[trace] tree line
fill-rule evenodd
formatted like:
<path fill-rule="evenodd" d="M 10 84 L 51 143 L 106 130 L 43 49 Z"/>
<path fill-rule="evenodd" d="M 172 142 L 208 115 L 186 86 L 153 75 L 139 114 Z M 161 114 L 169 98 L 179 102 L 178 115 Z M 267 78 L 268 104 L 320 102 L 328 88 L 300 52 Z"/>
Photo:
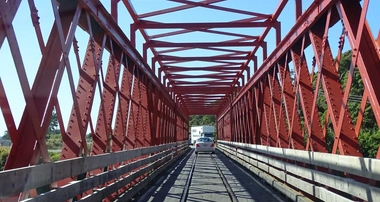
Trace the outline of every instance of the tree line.
<path fill-rule="evenodd" d="M 189 123 L 190 127 L 197 126 L 215 126 L 216 122 L 216 116 L 214 115 L 193 115 L 189 117 Z"/>

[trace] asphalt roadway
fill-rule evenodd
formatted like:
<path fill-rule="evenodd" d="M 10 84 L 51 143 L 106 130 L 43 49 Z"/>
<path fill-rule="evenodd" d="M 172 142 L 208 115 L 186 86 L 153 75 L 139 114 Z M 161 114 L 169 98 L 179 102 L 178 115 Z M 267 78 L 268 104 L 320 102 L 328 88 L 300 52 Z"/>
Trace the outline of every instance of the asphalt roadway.
<path fill-rule="evenodd" d="M 184 158 L 171 168 L 167 170 L 165 174 L 158 178 L 152 186 L 141 193 L 134 201 L 164 202 L 178 202 L 182 200 L 192 202 L 224 202 L 233 201 L 231 194 L 240 202 L 259 202 L 263 201 L 268 202 L 286 201 L 265 184 L 259 180 L 250 173 L 243 169 L 218 151 L 214 154 L 201 154 L 195 155 L 193 148 Z M 193 173 L 188 190 L 188 194 L 186 200 L 182 199 L 183 194 L 195 157 L 196 159 Z M 229 186 L 232 193 L 228 192 L 227 186 Z M 225 182 L 223 184 L 222 175 L 224 175 Z M 221 172 L 218 171 L 217 166 Z"/>

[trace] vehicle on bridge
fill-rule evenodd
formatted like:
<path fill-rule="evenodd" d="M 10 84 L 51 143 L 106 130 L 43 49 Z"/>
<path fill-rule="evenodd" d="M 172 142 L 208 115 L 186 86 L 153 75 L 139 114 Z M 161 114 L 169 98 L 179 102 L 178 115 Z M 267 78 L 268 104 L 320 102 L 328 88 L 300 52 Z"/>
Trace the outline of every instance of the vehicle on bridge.
<path fill-rule="evenodd" d="M 213 126 L 193 126 L 195 127 L 191 127 L 191 131 L 190 144 L 195 144 L 198 138 L 204 137 L 208 137 L 214 140 L 214 135 L 215 127 Z"/>
<path fill-rule="evenodd" d="M 200 152 L 208 152 L 215 153 L 215 147 L 213 139 L 212 139 L 208 137 L 202 137 L 198 139 L 197 139 L 195 143 L 195 153 L 198 154 Z"/>

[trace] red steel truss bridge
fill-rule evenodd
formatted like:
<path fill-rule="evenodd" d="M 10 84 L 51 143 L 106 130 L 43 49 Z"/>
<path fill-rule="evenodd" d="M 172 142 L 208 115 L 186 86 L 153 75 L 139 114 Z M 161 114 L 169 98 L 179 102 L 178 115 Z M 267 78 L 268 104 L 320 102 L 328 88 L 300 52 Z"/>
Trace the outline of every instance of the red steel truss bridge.
<path fill-rule="evenodd" d="M 0 201 L 242 201 L 280 201 L 284 198 L 299 201 L 380 201 L 380 146 L 380 49 L 379 14 L 374 12 L 380 8 L 378 0 L 279 0 L 275 1 L 223 0 L 54 0 L 50 1 L 20 0 L 0 0 L 0 130 L 6 131 L 0 141 Z M 215 155 L 195 155 L 193 146 L 189 146 L 190 115 L 216 115 Z M 52 145 L 63 145 L 53 150 Z"/>

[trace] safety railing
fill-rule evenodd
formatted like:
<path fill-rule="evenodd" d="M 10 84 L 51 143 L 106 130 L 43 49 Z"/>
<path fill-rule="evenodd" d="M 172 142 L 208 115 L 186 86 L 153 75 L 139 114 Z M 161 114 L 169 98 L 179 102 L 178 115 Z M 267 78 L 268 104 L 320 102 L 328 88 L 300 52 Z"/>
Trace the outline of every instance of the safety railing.
<path fill-rule="evenodd" d="M 242 143 L 223 141 L 218 141 L 218 149 L 228 156 L 232 158 L 242 165 L 247 168 L 294 201 L 314 201 L 317 199 L 324 201 L 337 202 L 350 201 L 380 201 L 380 188 L 376 187 L 376 182 L 380 181 L 380 159 L 363 158 L 325 153 L 307 151 L 272 147 Z"/>
<path fill-rule="evenodd" d="M 118 194 L 114 198 L 126 199 L 130 198 L 136 194 L 143 188 L 157 175 L 189 149 L 187 140 L 179 142 L 116 152 L 93 156 L 86 156 L 73 159 L 9 170 L 0 172 L 0 201 L 4 198 L 15 197 L 30 190 L 38 188 L 47 185 L 51 185 L 51 190 L 32 198 L 29 198 L 23 201 L 62 201 L 69 200 L 75 197 L 82 196 L 79 201 L 100 201 L 105 198 L 109 197 L 122 189 L 126 189 L 124 193 Z M 56 187 L 52 186 L 58 181 L 75 176 L 81 175 L 85 173 L 89 177 L 79 180 L 75 180 L 64 186 L 60 187 Z M 107 170 L 96 175 L 91 175 L 92 170 L 107 168 Z M 120 166 L 114 167 L 115 163 Z"/>

